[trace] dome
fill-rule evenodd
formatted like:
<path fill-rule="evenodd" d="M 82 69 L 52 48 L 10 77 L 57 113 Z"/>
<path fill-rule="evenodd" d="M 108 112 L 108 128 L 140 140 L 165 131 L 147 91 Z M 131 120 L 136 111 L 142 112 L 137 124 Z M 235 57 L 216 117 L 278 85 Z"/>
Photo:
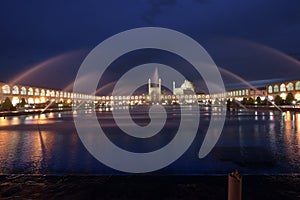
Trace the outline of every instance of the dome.
<path fill-rule="evenodd" d="M 183 84 L 181 85 L 181 89 L 187 90 L 185 89 L 193 90 L 194 92 L 194 86 L 193 85 L 190 81 L 186 80 L 185 80 Z"/>

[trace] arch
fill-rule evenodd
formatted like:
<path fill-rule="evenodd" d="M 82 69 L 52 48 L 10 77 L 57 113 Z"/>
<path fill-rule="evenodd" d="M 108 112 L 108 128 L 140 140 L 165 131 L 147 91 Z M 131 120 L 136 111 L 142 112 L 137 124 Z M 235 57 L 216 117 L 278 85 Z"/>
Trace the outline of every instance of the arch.
<path fill-rule="evenodd" d="M 19 102 L 20 104 L 20 100 L 18 96 L 13 96 L 11 100 L 11 101 L 13 105 L 14 106 L 16 106 Z"/>
<path fill-rule="evenodd" d="M 2 88 L 2 93 L 5 94 L 10 94 L 10 86 L 6 84 L 7 85 L 3 85 Z"/>
<path fill-rule="evenodd" d="M 286 91 L 286 87 L 284 83 L 283 82 L 280 86 L 280 90 L 281 92 L 285 92 Z"/>
<path fill-rule="evenodd" d="M 291 83 L 288 83 L 287 87 L 287 91 L 293 91 L 294 89 L 294 84 L 290 82 Z"/>
<path fill-rule="evenodd" d="M 12 94 L 19 94 L 19 87 L 15 85 L 16 86 L 13 86 L 12 90 Z"/>
<path fill-rule="evenodd" d="M 40 95 L 39 94 L 39 90 L 40 89 L 36 88 L 34 94 L 36 96 Z"/>
<path fill-rule="evenodd" d="M 30 97 L 29 99 L 28 97 L 28 104 L 34 104 L 35 102 L 34 103 L 34 98 Z M 29 94 L 29 91 L 28 92 Z"/>
<path fill-rule="evenodd" d="M 40 96 L 45 96 L 45 90 L 43 88 L 40 93 Z"/>
<path fill-rule="evenodd" d="M 279 92 L 279 88 L 278 85 L 274 85 L 274 86 L 273 90 L 274 88 L 274 92 Z"/>
<path fill-rule="evenodd" d="M 50 97 L 55 97 L 55 92 L 56 91 L 52 90 L 50 95 L 52 96 Z"/>
<path fill-rule="evenodd" d="M 50 90 L 46 90 L 46 96 L 49 97 L 50 95 Z"/>
<path fill-rule="evenodd" d="M 300 81 L 297 81 L 295 85 L 295 89 L 298 90 L 300 90 Z"/>
<path fill-rule="evenodd" d="M 33 89 L 32 88 L 28 88 L 28 95 L 32 96 L 33 94 Z"/>
<path fill-rule="evenodd" d="M 45 103 L 46 101 L 45 97 L 41 97 L 40 99 L 40 103 Z M 45 96 L 45 91 L 44 91 L 43 95 L 44 94 L 43 96 Z M 41 95 L 42 95 L 42 91 L 41 90 Z"/>
<path fill-rule="evenodd" d="M 59 97 L 59 91 L 56 91 L 56 97 Z"/>
<path fill-rule="evenodd" d="M 22 95 L 26 95 L 26 89 L 23 85 L 23 87 L 21 87 L 20 94 Z"/>
<path fill-rule="evenodd" d="M 273 92 L 273 88 L 270 84 L 270 86 L 268 86 L 268 93 L 272 93 Z"/>

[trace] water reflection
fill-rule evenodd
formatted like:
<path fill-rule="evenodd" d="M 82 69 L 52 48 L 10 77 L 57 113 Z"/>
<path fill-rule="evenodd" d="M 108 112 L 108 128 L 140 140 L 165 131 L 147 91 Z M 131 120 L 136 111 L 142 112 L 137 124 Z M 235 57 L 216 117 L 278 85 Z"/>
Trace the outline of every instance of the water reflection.
<path fill-rule="evenodd" d="M 299 170 L 300 165 L 299 164 L 299 153 L 299 131 L 298 131 L 300 127 L 299 117 L 299 113 L 298 113 L 287 111 L 283 118 L 281 125 L 280 132 L 283 138 L 283 147 L 281 148 L 284 152 L 284 155 L 288 161 L 289 162 L 285 163 L 287 166 L 291 168 L 291 170 Z"/>
<path fill-rule="evenodd" d="M 274 115 L 273 111 L 270 111 L 269 116 L 270 116 L 270 120 L 274 120 Z"/>
<path fill-rule="evenodd" d="M 224 129 L 218 143 L 211 154 L 202 160 L 198 159 L 197 155 L 208 125 L 210 112 L 203 109 L 201 113 L 200 128 L 196 139 L 188 152 L 174 164 L 164 169 L 163 173 L 201 174 L 205 173 L 214 174 L 219 173 L 224 174 L 233 169 L 238 169 L 244 173 L 262 174 L 267 173 L 300 173 L 300 113 L 286 112 L 283 116 L 280 112 L 268 111 L 232 111 L 228 112 Z M 64 113 L 44 113 L 40 115 L 34 115 L 0 118 L 0 173 L 40 173 L 44 174 L 63 173 L 89 173 L 104 174 L 119 173 L 101 164 L 88 153 L 78 137 L 72 119 L 79 112 L 85 112 L 79 110 L 74 112 Z M 109 135 L 116 143 L 127 145 L 135 145 L 132 149 L 143 148 L 148 148 L 150 144 L 137 144 L 128 137 L 119 137 L 119 130 L 111 123 L 112 119 L 109 111 L 97 109 L 97 114 L 106 128 L 110 130 Z M 166 125 L 169 132 L 176 132 L 174 122 L 180 115 L 177 109 L 171 109 L 174 120 Z M 141 112 L 137 109 L 133 109 L 138 120 L 148 119 L 148 113 Z M 157 138 L 156 143 L 162 145 L 170 141 L 170 137 L 167 134 Z M 88 109 L 87 114 L 92 112 Z"/>
<path fill-rule="evenodd" d="M 295 130 L 297 144 L 298 154 L 300 157 L 300 113 L 297 113 L 295 116 L 295 120 L 296 122 L 295 126 L 296 128 L 296 132 Z"/>

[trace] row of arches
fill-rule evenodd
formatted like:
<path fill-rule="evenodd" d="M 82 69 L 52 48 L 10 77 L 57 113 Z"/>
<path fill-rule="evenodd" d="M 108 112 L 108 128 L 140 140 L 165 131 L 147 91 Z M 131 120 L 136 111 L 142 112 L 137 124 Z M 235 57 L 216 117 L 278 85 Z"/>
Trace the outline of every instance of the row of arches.
<path fill-rule="evenodd" d="M 227 96 L 231 97 L 240 96 L 246 96 L 244 95 L 248 96 L 249 94 L 248 89 L 242 89 L 244 90 L 239 90 L 227 92 Z"/>
<path fill-rule="evenodd" d="M 287 84 L 281 83 L 283 84 L 277 85 L 277 84 L 273 86 L 271 85 L 269 85 L 267 89 L 268 91 L 268 93 L 284 92 L 288 91 L 288 92 L 296 90 L 300 90 L 300 81 L 297 81 L 295 84 L 291 82 Z"/>
<path fill-rule="evenodd" d="M 15 85 L 11 87 L 10 85 L 6 84 L 2 86 L 2 93 L 8 95 L 10 94 L 15 95 L 22 95 L 35 96 L 39 96 L 43 97 L 44 96 L 48 97 L 65 98 L 70 98 L 89 99 L 93 99 L 93 96 L 91 95 L 82 94 L 69 92 L 58 91 L 47 89 L 42 89 L 29 87 L 27 90 L 27 88 L 23 86 L 19 87 L 20 86 Z"/>
<path fill-rule="evenodd" d="M 130 96 L 103 96 L 99 97 L 99 100 L 106 101 L 110 100 L 109 101 L 113 100 L 117 101 L 130 100 L 149 100 L 149 95 L 135 95 Z M 200 95 L 192 94 L 194 95 L 189 94 L 191 95 L 160 95 L 161 99 L 180 99 L 184 98 L 189 99 L 208 99 L 211 97 L 208 95 Z"/>

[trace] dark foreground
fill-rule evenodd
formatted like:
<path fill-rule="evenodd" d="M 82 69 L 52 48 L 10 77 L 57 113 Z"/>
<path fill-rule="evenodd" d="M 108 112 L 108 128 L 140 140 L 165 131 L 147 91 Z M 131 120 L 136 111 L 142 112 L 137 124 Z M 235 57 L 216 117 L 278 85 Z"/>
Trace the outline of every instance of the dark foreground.
<path fill-rule="evenodd" d="M 14 175 L 4 176 L 0 176 L 0 199 L 227 199 L 227 177 L 223 176 L 54 176 Z M 289 175 L 287 176 L 243 176 L 243 199 L 300 199 L 300 175 Z"/>

